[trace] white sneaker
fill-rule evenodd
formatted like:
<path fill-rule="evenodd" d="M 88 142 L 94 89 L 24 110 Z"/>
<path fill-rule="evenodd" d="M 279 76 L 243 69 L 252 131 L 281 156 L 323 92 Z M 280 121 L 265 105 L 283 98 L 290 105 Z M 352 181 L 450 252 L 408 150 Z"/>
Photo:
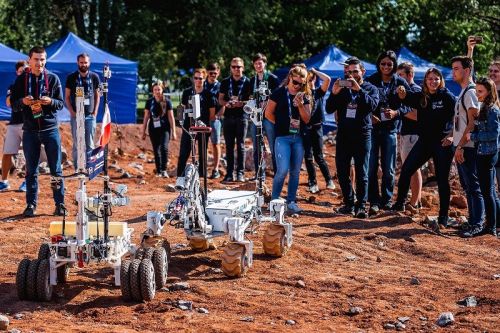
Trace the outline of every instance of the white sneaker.
<path fill-rule="evenodd" d="M 164 178 L 169 178 L 169 176 L 167 172 L 167 170 L 166 172 L 165 170 L 161 172 L 161 177 Z"/>
<path fill-rule="evenodd" d="M 313 185 L 309 186 L 309 192 L 314 193 L 312 194 L 317 193 L 319 192 L 319 188 L 317 184 L 315 185 Z"/>
<path fill-rule="evenodd" d="M 326 188 L 331 190 L 335 190 L 336 187 L 333 181 L 334 180 L 330 180 L 327 184 Z"/>
<path fill-rule="evenodd" d="M 298 207 L 297 203 L 293 201 L 287 205 L 287 209 L 290 213 L 294 214 L 298 214 L 298 213 L 302 212 L 302 209 Z"/>
<path fill-rule="evenodd" d="M 9 189 L 10 189 L 10 187 L 9 182 L 5 181 L 0 181 L 0 191 L 5 191 Z"/>

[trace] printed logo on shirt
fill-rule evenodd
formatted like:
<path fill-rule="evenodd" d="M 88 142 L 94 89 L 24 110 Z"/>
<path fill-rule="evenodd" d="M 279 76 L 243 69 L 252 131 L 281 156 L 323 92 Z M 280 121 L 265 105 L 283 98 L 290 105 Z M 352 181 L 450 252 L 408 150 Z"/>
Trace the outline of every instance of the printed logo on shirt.
<path fill-rule="evenodd" d="M 434 110 L 438 109 L 442 109 L 444 107 L 443 102 L 444 101 L 439 100 L 441 101 L 436 101 L 432 103 L 432 109 Z"/>

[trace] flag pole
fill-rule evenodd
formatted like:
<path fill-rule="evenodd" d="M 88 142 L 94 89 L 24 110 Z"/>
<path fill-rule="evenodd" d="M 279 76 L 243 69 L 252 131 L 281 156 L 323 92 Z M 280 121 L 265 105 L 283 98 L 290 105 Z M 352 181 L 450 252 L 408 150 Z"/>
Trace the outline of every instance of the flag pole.
<path fill-rule="evenodd" d="M 109 217 L 111 214 L 111 191 L 109 186 L 108 165 L 108 144 L 110 136 L 110 130 L 111 122 L 108 104 L 108 81 L 111 76 L 111 71 L 108 64 L 106 63 L 103 69 L 103 79 L 102 90 L 104 102 L 104 113 L 101 132 L 100 144 L 104 146 L 104 162 L 103 166 L 104 184 L 103 216 L 104 228 L 104 241 L 107 242 L 109 233 Z M 105 258 L 107 255 L 107 248 L 105 248 Z"/>

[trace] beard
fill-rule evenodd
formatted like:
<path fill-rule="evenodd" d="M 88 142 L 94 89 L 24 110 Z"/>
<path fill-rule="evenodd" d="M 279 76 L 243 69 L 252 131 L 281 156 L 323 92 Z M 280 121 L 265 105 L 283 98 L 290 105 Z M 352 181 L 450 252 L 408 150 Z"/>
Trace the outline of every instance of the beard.
<path fill-rule="evenodd" d="M 78 66 L 79 71 L 83 73 L 86 73 L 89 69 L 89 67 L 87 66 Z"/>

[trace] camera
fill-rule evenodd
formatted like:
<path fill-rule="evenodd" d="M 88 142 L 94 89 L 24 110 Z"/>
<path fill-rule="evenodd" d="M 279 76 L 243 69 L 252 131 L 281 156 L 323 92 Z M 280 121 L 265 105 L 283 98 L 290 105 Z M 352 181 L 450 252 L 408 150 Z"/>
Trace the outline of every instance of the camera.
<path fill-rule="evenodd" d="M 258 88 L 255 91 L 256 94 L 260 95 L 260 97 L 265 97 L 270 96 L 271 92 L 268 88 L 268 83 L 265 81 L 261 81 Z"/>
<path fill-rule="evenodd" d="M 480 44 L 483 43 L 483 37 L 481 36 L 474 36 L 474 41 L 475 39 L 476 44 Z"/>
<path fill-rule="evenodd" d="M 340 87 L 344 87 L 351 88 L 352 86 L 352 81 L 343 79 L 339 81 L 339 85 Z"/>

